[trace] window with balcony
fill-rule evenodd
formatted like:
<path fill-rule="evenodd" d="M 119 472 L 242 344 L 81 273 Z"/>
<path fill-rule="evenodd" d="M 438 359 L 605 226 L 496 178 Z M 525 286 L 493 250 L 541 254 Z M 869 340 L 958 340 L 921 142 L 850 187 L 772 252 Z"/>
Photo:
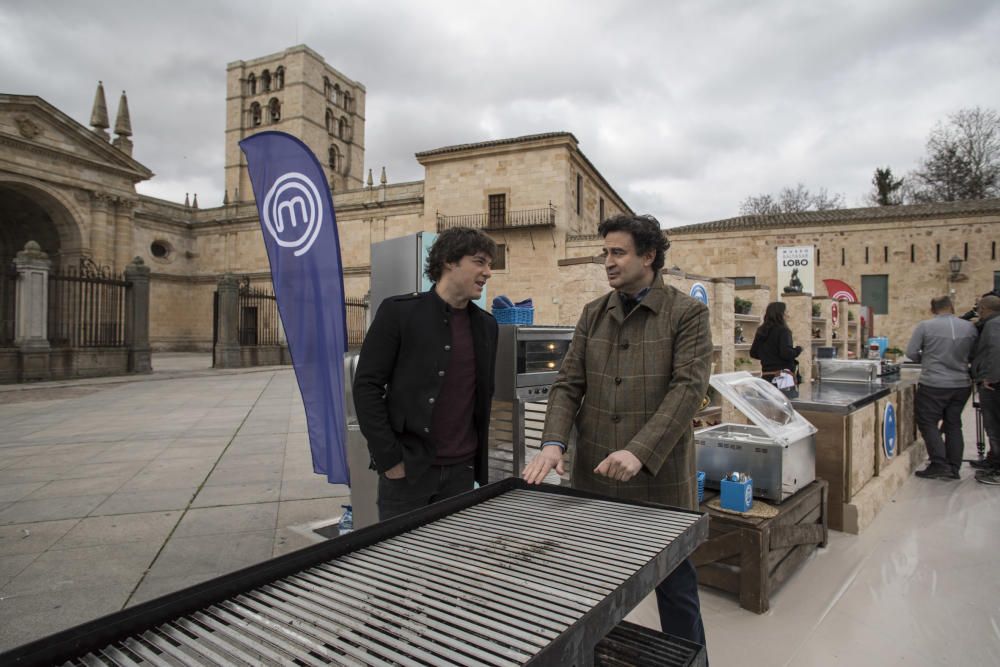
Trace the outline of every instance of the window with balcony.
<path fill-rule="evenodd" d="M 506 219 L 506 194 L 494 194 L 488 196 L 488 227 L 501 227 L 505 225 Z"/>

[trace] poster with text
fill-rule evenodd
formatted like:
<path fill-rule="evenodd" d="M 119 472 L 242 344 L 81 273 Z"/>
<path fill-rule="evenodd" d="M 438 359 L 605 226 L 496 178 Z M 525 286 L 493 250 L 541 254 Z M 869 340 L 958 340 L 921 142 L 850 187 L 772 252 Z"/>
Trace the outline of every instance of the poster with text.
<path fill-rule="evenodd" d="M 814 246 L 783 246 L 777 248 L 777 286 L 779 294 L 783 294 L 803 292 L 815 295 L 815 279 Z"/>

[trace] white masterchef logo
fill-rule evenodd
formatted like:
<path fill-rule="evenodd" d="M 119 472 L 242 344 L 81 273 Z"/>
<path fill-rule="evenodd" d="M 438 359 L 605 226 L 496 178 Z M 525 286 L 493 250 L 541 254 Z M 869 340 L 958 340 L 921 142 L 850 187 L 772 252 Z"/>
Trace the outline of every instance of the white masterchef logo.
<path fill-rule="evenodd" d="M 267 194 L 261 208 L 265 227 L 281 247 L 294 249 L 294 256 L 300 256 L 308 251 L 317 237 L 322 225 L 323 209 L 318 189 L 309 178 L 299 172 L 289 172 L 278 178 L 273 184 Z"/>

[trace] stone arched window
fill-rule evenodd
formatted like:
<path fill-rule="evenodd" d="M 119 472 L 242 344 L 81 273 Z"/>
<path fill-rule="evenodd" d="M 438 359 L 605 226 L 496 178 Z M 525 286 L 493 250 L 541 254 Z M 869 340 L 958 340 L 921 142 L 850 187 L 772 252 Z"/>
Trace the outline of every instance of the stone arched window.
<path fill-rule="evenodd" d="M 328 77 L 324 76 L 323 78 L 324 90 L 324 97 L 328 99 L 330 97 L 332 88 L 330 81 Z"/>
<path fill-rule="evenodd" d="M 261 87 L 261 92 L 269 92 L 271 89 L 271 75 L 269 70 L 264 70 L 261 75 L 260 79 Z"/>
<path fill-rule="evenodd" d="M 334 105 L 339 105 L 341 98 L 341 90 L 339 84 L 334 84 L 333 86 L 331 100 Z"/>
<path fill-rule="evenodd" d="M 276 98 L 271 98 L 268 104 L 269 120 L 272 124 L 281 120 L 281 109 L 279 100 Z"/>
<path fill-rule="evenodd" d="M 335 144 L 329 147 L 328 162 L 329 166 L 335 173 L 338 169 L 340 164 L 340 160 L 339 151 Z"/>
<path fill-rule="evenodd" d="M 341 117 L 338 122 L 338 135 L 340 139 L 345 141 L 349 141 L 349 126 L 346 117 Z"/>
<path fill-rule="evenodd" d="M 250 125 L 254 127 L 259 126 L 262 121 L 261 105 L 257 102 L 253 102 L 250 106 Z"/>
<path fill-rule="evenodd" d="M 285 70 L 283 66 L 279 66 L 275 71 L 274 80 L 276 90 L 280 90 L 284 88 L 284 80 Z"/>
<path fill-rule="evenodd" d="M 325 124 L 327 133 L 332 134 L 336 125 L 336 121 L 334 113 L 329 107 L 326 111 Z"/>
<path fill-rule="evenodd" d="M 257 80 L 255 75 L 252 72 L 247 78 L 247 89 L 249 95 L 255 95 L 257 91 Z"/>
<path fill-rule="evenodd" d="M 345 111 L 349 112 L 353 112 L 353 106 L 354 100 L 353 96 L 349 93 L 345 92 L 344 94 L 343 107 Z"/>

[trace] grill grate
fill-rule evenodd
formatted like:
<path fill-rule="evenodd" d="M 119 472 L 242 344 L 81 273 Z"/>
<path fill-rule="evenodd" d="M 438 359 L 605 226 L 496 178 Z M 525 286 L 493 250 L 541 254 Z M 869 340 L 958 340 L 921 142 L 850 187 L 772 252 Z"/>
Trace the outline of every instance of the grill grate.
<path fill-rule="evenodd" d="M 707 663 L 705 648 L 687 640 L 662 633 L 632 623 L 622 622 L 603 639 L 599 642 L 595 649 L 594 662 L 595 667 L 704 667 Z"/>
<path fill-rule="evenodd" d="M 310 565 L 180 614 L 162 614 L 157 621 L 91 644 L 65 665 L 224 665 L 232 664 L 359 665 L 481 665 L 563 664 L 568 656 L 593 655 L 595 643 L 704 537 L 704 518 L 696 513 L 604 500 L 562 490 L 558 493 L 527 489 L 519 479 L 506 484 L 515 488 L 404 531 Z M 89 628 L 72 639 L 101 632 Z"/>

